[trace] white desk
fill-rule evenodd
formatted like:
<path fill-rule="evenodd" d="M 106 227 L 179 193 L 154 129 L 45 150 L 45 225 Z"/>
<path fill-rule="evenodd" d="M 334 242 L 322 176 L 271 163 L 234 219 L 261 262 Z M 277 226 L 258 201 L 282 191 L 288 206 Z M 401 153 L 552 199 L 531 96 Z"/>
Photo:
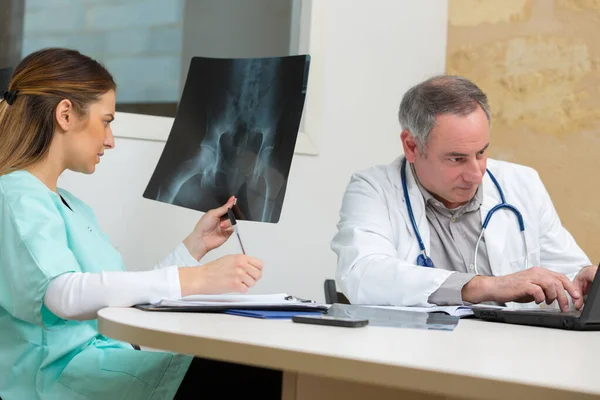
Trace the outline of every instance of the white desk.
<path fill-rule="evenodd" d="M 485 322 L 473 320 L 462 320 L 454 331 L 435 331 L 378 327 L 344 328 L 299 324 L 286 320 L 263 320 L 219 314 L 169 313 L 151 312 L 122 308 L 108 308 L 100 311 L 98 317 L 100 333 L 129 343 L 230 362 L 266 367 L 284 371 L 283 399 L 321 399 L 332 398 L 355 399 L 431 399 L 454 398 L 487 399 L 563 399 L 600 398 L 600 332 L 574 332 Z"/>

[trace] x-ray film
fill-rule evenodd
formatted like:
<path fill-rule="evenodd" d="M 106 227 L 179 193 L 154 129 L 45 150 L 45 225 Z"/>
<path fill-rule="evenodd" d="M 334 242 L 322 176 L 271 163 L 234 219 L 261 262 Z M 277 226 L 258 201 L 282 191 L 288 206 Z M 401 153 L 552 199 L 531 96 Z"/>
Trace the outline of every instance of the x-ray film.
<path fill-rule="evenodd" d="M 144 197 L 204 212 L 224 204 L 233 194 L 238 200 L 233 210 L 237 219 L 275 223 L 279 221 L 306 94 L 310 55 L 263 58 L 223 59 L 193 57 L 173 126 L 159 161 L 144 193 Z"/>

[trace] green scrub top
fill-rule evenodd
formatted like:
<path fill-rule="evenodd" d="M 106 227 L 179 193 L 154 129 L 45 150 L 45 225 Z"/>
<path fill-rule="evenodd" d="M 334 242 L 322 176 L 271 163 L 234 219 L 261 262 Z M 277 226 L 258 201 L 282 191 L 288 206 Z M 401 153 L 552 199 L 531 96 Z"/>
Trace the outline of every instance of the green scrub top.
<path fill-rule="evenodd" d="M 97 320 L 83 321 L 62 320 L 44 306 L 43 298 L 51 280 L 64 273 L 77 272 L 125 271 L 123 260 L 100 229 L 92 211 L 87 205 L 65 190 L 58 190 L 70 208 L 63 204 L 60 197 L 27 171 L 17 171 L 0 177 L 0 397 L 4 400 L 38 399 L 83 400 L 151 399 L 156 400 L 173 398 L 191 362 L 191 357 L 161 352 L 135 351 L 131 345 L 106 338 L 97 332 Z"/>

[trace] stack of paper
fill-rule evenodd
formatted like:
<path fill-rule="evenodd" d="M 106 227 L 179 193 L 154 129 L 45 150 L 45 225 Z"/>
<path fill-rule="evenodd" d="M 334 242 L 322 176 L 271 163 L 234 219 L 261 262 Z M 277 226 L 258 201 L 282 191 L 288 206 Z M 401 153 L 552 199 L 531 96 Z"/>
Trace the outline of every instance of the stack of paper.
<path fill-rule="evenodd" d="M 443 306 L 421 307 L 411 307 L 389 306 L 374 306 L 372 307 L 397 310 L 417 312 L 440 313 L 460 317 L 464 317 L 468 316 L 473 315 L 473 313 L 470 306 Z"/>
<path fill-rule="evenodd" d="M 472 306 L 442 306 L 420 307 L 411 307 L 389 306 L 375 306 L 373 307 L 381 308 L 399 310 L 418 312 L 437 313 L 441 313 L 461 318 L 473 315 Z M 504 307 L 501 306 L 485 305 L 485 307 L 490 307 L 503 309 Z"/>

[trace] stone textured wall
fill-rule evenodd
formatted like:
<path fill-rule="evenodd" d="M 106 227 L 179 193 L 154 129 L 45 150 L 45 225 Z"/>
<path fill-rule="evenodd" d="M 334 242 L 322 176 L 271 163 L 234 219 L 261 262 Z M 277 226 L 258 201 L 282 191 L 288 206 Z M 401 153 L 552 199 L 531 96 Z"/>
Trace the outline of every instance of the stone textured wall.
<path fill-rule="evenodd" d="M 531 166 L 537 169 L 549 192 L 563 223 L 594 263 L 600 262 L 600 182 L 597 178 L 600 172 L 600 0 L 450 0 L 447 53 L 447 73 L 466 76 L 478 84 L 488 95 L 493 114 L 490 156 Z"/>

